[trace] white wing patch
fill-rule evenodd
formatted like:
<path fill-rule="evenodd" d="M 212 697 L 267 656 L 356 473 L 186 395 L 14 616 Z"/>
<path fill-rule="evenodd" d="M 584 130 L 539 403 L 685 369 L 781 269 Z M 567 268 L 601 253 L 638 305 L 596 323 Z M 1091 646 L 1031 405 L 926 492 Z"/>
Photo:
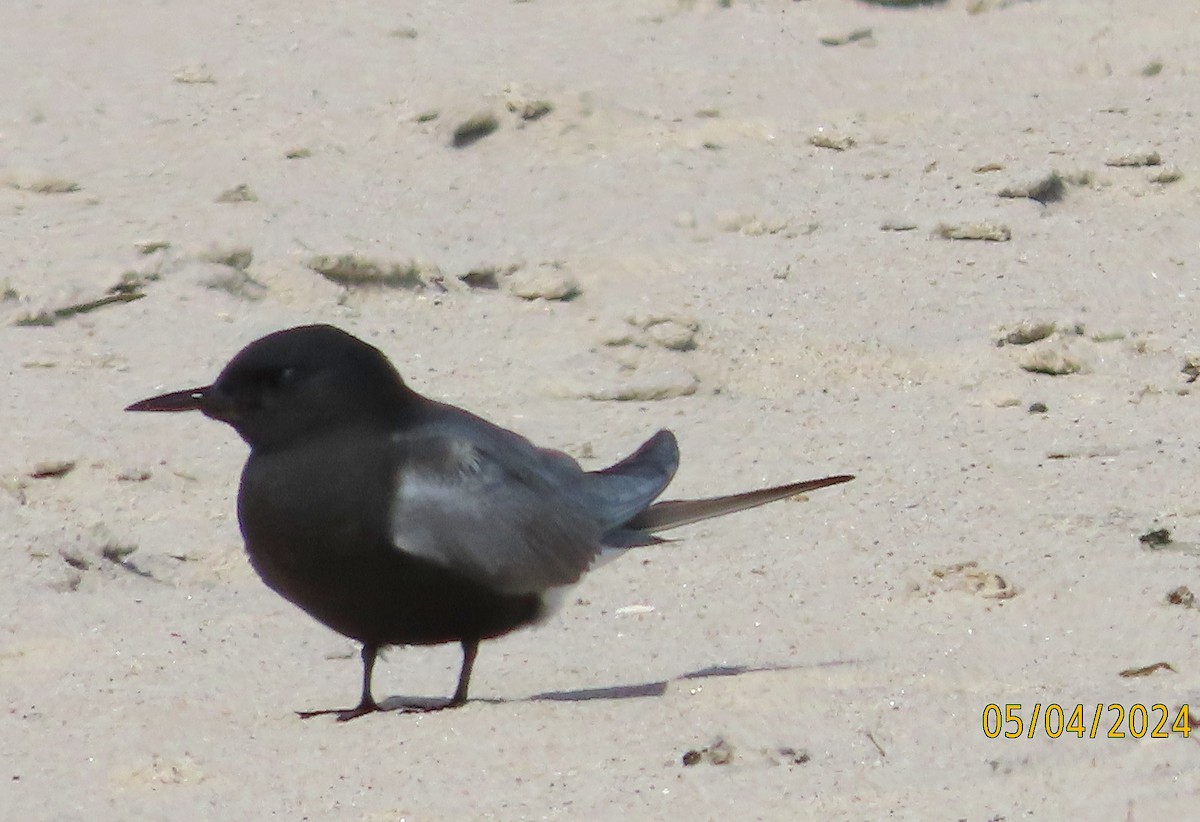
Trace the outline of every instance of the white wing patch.
<path fill-rule="evenodd" d="M 576 582 L 600 551 L 601 525 L 569 484 L 575 475 L 569 472 L 508 470 L 500 461 L 465 438 L 425 437 L 405 439 L 397 437 L 401 458 L 392 513 L 392 533 L 397 549 L 447 567 L 491 588 L 507 593 L 535 593 Z"/>

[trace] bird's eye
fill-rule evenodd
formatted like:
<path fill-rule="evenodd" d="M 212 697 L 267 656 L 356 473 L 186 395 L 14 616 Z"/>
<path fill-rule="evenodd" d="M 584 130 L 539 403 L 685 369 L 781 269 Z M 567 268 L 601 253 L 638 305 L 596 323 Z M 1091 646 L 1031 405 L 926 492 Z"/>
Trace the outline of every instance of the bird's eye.
<path fill-rule="evenodd" d="M 292 367 L 265 369 L 260 375 L 260 379 L 263 384 L 275 389 L 282 388 L 294 383 L 300 375 L 299 369 Z"/>

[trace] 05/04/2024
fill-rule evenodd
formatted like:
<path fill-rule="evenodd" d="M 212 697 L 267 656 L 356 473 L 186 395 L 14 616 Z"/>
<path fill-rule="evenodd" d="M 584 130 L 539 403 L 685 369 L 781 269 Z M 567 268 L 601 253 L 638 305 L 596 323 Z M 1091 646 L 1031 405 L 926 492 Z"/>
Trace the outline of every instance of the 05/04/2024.
<path fill-rule="evenodd" d="M 1091 739 L 1102 738 L 1116 739 L 1167 738 L 1173 735 L 1189 737 L 1192 727 L 1189 706 L 1185 704 L 1173 710 L 1160 702 L 1149 706 L 1139 703 L 1127 706 L 1119 703 L 1068 706 L 1052 703 L 1045 705 L 1039 702 L 1027 706 L 1020 703 L 1009 703 L 1002 706 L 994 703 L 985 706 L 982 713 L 982 730 L 988 738 L 1033 739 L 1040 734 L 1052 739 L 1068 736 Z"/>

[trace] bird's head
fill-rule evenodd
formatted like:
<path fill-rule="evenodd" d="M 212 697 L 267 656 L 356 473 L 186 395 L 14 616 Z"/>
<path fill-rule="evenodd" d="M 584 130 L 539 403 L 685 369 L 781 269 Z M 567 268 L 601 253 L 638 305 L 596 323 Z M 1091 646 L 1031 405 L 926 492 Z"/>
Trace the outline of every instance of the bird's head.
<path fill-rule="evenodd" d="M 289 444 L 297 438 L 342 426 L 400 424 L 409 401 L 415 397 L 380 350 L 330 325 L 310 325 L 278 331 L 250 343 L 229 362 L 212 385 L 155 396 L 130 405 L 126 410 L 168 412 L 199 410 L 208 417 L 230 424 L 254 450 L 268 450 Z"/>

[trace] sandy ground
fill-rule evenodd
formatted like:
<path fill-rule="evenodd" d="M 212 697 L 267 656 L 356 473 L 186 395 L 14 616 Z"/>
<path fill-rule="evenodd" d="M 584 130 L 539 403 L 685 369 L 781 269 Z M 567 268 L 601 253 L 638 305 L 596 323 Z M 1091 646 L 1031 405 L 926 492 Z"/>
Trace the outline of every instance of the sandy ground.
<path fill-rule="evenodd" d="M 1172 717 L 1200 691 L 1196 654 L 1200 615 L 1178 585 L 1200 590 L 1200 501 L 1194 481 L 1200 412 L 1182 367 L 1194 350 L 1200 263 L 1200 12 L 1191 0 L 966 1 L 902 10 L 836 0 L 624 0 L 449 3 L 7 0 L 0 9 L 0 343 L 6 374 L 0 498 L 0 805 L 10 819 L 1152 819 L 1185 818 L 1200 793 L 1200 738 L 1107 739 L 1108 712 L 1096 738 L 986 738 L 986 705 L 1079 705 L 1166 705 Z M 262 587 L 243 557 L 232 503 L 245 448 L 231 431 L 199 417 L 130 416 L 120 409 L 149 393 L 207 383 L 238 348 L 269 330 L 307 322 L 331 322 L 382 347 L 416 389 L 467 407 L 600 468 L 664 425 L 679 434 L 684 462 L 670 495 L 708 495 L 835 472 L 856 472 L 856 483 L 688 529 L 680 542 L 625 557 L 592 573 L 551 623 L 483 646 L 467 708 L 428 715 L 385 713 L 346 724 L 297 718 L 294 710 L 352 705 L 359 677 L 356 649 Z M 392 650 L 375 674 L 378 696 L 450 694 L 460 657 L 449 648 Z M 455 149 L 456 127 L 488 111 L 496 130 Z M 1138 536 L 1168 528 L 1171 543 L 1149 548 Z M 338 272 L 396 281 L 347 285 Z"/>

